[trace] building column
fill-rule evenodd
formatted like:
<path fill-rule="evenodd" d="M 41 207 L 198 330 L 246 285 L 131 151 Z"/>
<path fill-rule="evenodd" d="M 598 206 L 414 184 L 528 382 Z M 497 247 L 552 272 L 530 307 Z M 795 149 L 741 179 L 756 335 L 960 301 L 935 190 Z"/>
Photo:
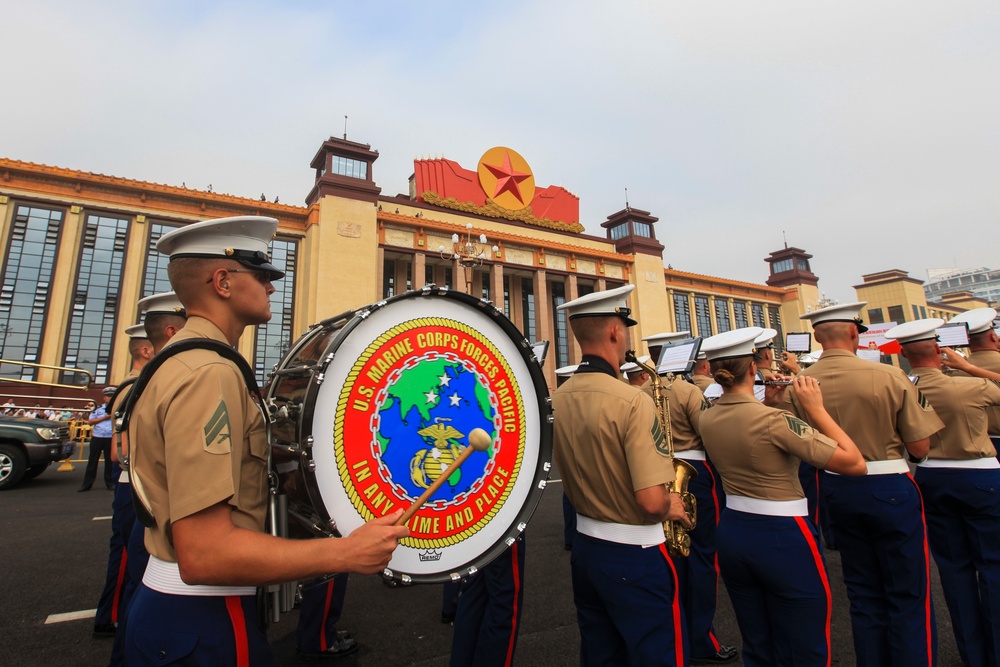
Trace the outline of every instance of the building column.
<path fill-rule="evenodd" d="M 674 290 L 668 287 L 667 291 L 668 307 L 667 306 L 668 314 L 668 330 L 672 332 L 677 332 L 679 329 L 674 304 Z"/>
<path fill-rule="evenodd" d="M 503 265 L 496 263 L 490 266 L 491 299 L 495 307 L 502 313 L 504 312 L 503 277 Z"/>
<path fill-rule="evenodd" d="M 413 265 L 413 285 L 414 289 L 419 289 L 425 285 L 426 281 L 425 277 L 426 271 L 426 253 L 418 252 L 414 254 Z"/>
<path fill-rule="evenodd" d="M 551 303 L 547 280 L 546 270 L 539 270 L 534 273 L 535 320 L 537 329 L 533 333 L 535 337 L 533 341 L 548 340 L 551 348 L 555 343 Z M 554 354 L 547 354 L 543 370 L 547 384 L 551 388 L 555 387 L 555 371 Z"/>
<path fill-rule="evenodd" d="M 141 297 L 142 281 L 148 243 L 149 226 L 145 215 L 136 215 L 130 226 L 122 278 L 120 285 L 118 310 L 116 322 L 122 323 L 114 333 L 115 344 L 109 371 L 109 382 L 115 383 L 125 376 L 132 364 L 128 352 L 128 336 L 124 335 L 124 328 L 137 323 L 138 310 L 137 303 Z"/>
<path fill-rule="evenodd" d="M 567 318 L 567 324 L 569 344 L 568 353 L 569 351 L 569 365 L 579 364 L 582 355 L 579 344 L 572 332 L 568 317 Z M 578 282 L 576 274 L 571 274 L 567 277 L 566 284 L 566 298 L 567 302 L 574 300 L 578 297 Z"/>
<path fill-rule="evenodd" d="M 377 249 L 376 264 L 377 268 L 376 301 L 381 299 L 385 292 L 385 280 L 384 271 L 385 253 L 384 248 L 380 247 Z"/>
<path fill-rule="evenodd" d="M 72 205 L 64 218 L 60 236 L 59 247 L 52 278 L 46 322 L 37 363 L 49 365 L 61 365 L 65 349 L 65 343 L 73 302 L 76 275 L 78 270 L 79 254 L 84 234 L 83 209 L 78 205 Z M 40 368 L 36 379 L 43 382 L 58 382 L 59 377 L 58 371 Z"/>
<path fill-rule="evenodd" d="M 512 274 L 509 278 L 509 292 L 510 318 L 517 328 L 522 331 L 524 327 L 524 321 L 522 309 L 521 288 L 521 277 Z"/>
<path fill-rule="evenodd" d="M 689 308 L 689 316 L 691 327 L 690 326 L 692 336 L 702 336 L 702 333 L 698 329 L 697 315 L 693 292 L 689 292 L 687 296 Z"/>
<path fill-rule="evenodd" d="M 0 195 L 0 252 L 4 252 L 7 247 L 9 238 L 9 233 L 12 226 L 12 218 L 14 206 L 9 202 L 9 196 L 5 195 Z"/>

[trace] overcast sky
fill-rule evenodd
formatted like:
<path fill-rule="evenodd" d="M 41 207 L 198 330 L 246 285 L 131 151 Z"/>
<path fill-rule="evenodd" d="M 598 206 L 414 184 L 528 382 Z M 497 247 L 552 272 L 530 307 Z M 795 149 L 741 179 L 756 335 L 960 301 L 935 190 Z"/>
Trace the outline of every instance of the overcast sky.
<path fill-rule="evenodd" d="M 444 156 L 472 169 L 490 146 L 507 145 L 525 156 L 540 186 L 560 184 L 580 197 L 581 220 L 589 234 L 603 234 L 599 223 L 624 206 L 624 187 L 632 205 L 660 217 L 656 233 L 665 246 L 664 260 L 674 268 L 760 283 L 768 276 L 763 258 L 787 242 L 811 252 L 822 292 L 848 302 L 863 274 L 899 267 L 924 280 L 927 268 L 1000 266 L 1000 4 L 994 1 L 649 1 L 367 2 L 303 1 L 266 2 L 0 1 L 3 100 L 0 104 L 0 156 L 113 175 L 242 195 L 302 203 L 313 182 L 309 162 L 326 137 L 341 135 L 347 114 L 349 139 L 369 143 L 381 153 L 373 173 L 384 194 L 406 193 L 413 157 Z"/>

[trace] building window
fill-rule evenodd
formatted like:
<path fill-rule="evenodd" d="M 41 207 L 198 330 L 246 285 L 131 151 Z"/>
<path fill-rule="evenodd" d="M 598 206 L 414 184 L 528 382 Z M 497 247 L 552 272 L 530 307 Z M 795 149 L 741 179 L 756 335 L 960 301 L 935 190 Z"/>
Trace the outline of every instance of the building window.
<path fill-rule="evenodd" d="M 704 337 L 713 335 L 711 321 L 711 316 L 708 297 L 702 296 L 695 296 L 695 317 L 698 330 L 696 335 Z"/>
<path fill-rule="evenodd" d="M 143 284 L 141 298 L 155 294 L 173 291 L 168 279 L 167 267 L 169 263 L 169 256 L 157 251 L 156 244 L 162 236 L 178 228 L 177 226 L 167 225 L 160 223 L 149 223 L 149 235 L 146 250 Z"/>
<path fill-rule="evenodd" d="M 383 283 L 382 298 L 385 299 L 394 296 L 396 292 L 395 277 L 395 261 L 390 259 L 385 259 L 383 263 Z"/>
<path fill-rule="evenodd" d="M 559 310 L 559 306 L 566 302 L 565 293 L 565 285 L 560 282 L 551 282 L 549 286 L 552 297 L 553 329 L 555 339 L 552 344 L 555 354 L 555 366 L 560 368 L 569 364 L 569 346 L 566 315 L 565 310 Z"/>
<path fill-rule="evenodd" d="M 911 304 L 914 319 L 920 319 L 920 317 L 918 307 L 916 304 Z"/>
<path fill-rule="evenodd" d="M 766 321 L 764 317 L 764 309 L 762 304 L 756 303 L 751 303 L 751 312 L 753 319 L 751 326 L 754 326 L 763 328 L 767 327 Z"/>
<path fill-rule="evenodd" d="M 902 306 L 888 306 L 888 313 L 889 321 L 899 324 L 906 322 L 905 317 L 905 312 Z"/>
<path fill-rule="evenodd" d="M 483 300 L 490 301 L 491 274 L 489 270 L 482 272 L 478 272 L 480 276 L 481 292 L 481 297 Z"/>
<path fill-rule="evenodd" d="M 726 300 L 717 298 L 715 302 L 716 325 L 718 334 L 731 330 L 731 323 L 728 308 L 728 304 Z"/>
<path fill-rule="evenodd" d="M 272 241 L 270 251 L 271 263 L 286 273 L 285 277 L 272 283 L 276 291 L 270 297 L 272 316 L 268 322 L 257 326 L 256 331 L 254 364 L 258 382 L 262 385 L 273 367 L 279 363 L 289 348 L 292 341 L 293 329 L 294 295 L 297 249 L 297 241 L 278 238 Z"/>
<path fill-rule="evenodd" d="M 578 282 L 578 298 L 582 296 L 593 293 L 595 290 L 595 286 L 593 283 L 583 282 Z"/>
<path fill-rule="evenodd" d="M 873 309 L 868 309 L 867 313 L 868 317 L 869 323 L 874 324 L 884 323 L 885 322 L 881 308 L 875 308 Z"/>
<path fill-rule="evenodd" d="M 453 270 L 451 266 L 449 266 L 444 268 L 444 282 L 446 287 L 453 290 Z"/>
<path fill-rule="evenodd" d="M 331 169 L 332 173 L 344 176 L 363 180 L 367 178 L 367 162 L 356 160 L 340 156 L 331 155 Z"/>
<path fill-rule="evenodd" d="M 503 311 L 505 316 L 509 318 L 511 317 L 510 308 L 510 280 L 509 276 L 503 276 Z"/>
<path fill-rule="evenodd" d="M 629 235 L 628 222 L 625 222 L 611 228 L 610 232 L 610 236 L 611 240 L 616 241 L 624 238 Z"/>
<path fill-rule="evenodd" d="M 776 356 L 784 349 L 783 347 L 784 337 L 780 314 L 780 310 L 778 306 L 773 305 L 769 306 L 770 323 L 770 327 L 774 329 L 777 333 L 773 342 Z"/>
<path fill-rule="evenodd" d="M 800 258 L 796 260 L 796 264 L 798 269 L 804 271 L 810 271 L 808 261 Z"/>
<path fill-rule="evenodd" d="M 126 252 L 129 220 L 88 213 L 85 218 L 82 245 L 80 250 L 77 279 L 72 301 L 63 366 L 83 368 L 94 374 L 94 382 L 104 384 L 111 380 L 108 376 L 115 334 L 116 315 Z M 62 382 L 69 384 L 86 384 L 87 378 L 77 373 L 62 373 Z"/>
<path fill-rule="evenodd" d="M 675 316 L 675 320 L 677 331 L 692 331 L 689 301 L 687 293 L 675 293 L 673 297 Z"/>
<path fill-rule="evenodd" d="M 744 328 L 749 326 L 747 313 L 746 304 L 742 302 L 734 302 L 733 307 L 734 305 L 735 327 L 738 328 Z"/>
<path fill-rule="evenodd" d="M 425 274 L 424 278 L 425 284 L 432 284 L 435 282 L 434 277 L 434 271 L 435 267 L 431 264 L 425 264 Z"/>
<path fill-rule="evenodd" d="M 652 238 L 652 228 L 650 224 L 645 222 L 634 221 L 632 222 L 633 228 L 633 233 L 637 236 L 648 238 Z"/>
<path fill-rule="evenodd" d="M 533 293 L 533 283 L 531 278 L 523 277 L 520 281 L 521 286 L 522 314 L 524 326 L 523 331 L 524 336 L 530 341 L 535 340 L 535 297 Z"/>
<path fill-rule="evenodd" d="M 927 319 L 926 308 L 925 306 L 921 306 L 919 307 L 920 313 L 920 318 L 923 319 Z"/>
<path fill-rule="evenodd" d="M 793 270 L 794 266 L 792 258 L 788 258 L 772 263 L 771 269 L 771 273 L 774 274 Z"/>
<path fill-rule="evenodd" d="M 15 210 L 0 295 L 0 358 L 38 363 L 43 329 L 48 303 L 53 270 L 64 212 L 18 205 Z M 35 368 L 16 366 L 0 367 L 0 377 L 27 380 L 35 380 Z"/>

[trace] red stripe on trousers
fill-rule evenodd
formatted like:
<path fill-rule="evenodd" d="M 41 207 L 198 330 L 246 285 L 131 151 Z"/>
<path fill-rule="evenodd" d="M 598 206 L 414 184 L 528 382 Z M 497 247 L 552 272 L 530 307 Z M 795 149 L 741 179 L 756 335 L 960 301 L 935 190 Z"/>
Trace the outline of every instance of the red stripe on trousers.
<path fill-rule="evenodd" d="M 334 586 L 334 580 L 332 579 L 327 583 L 327 587 L 323 615 L 320 630 L 320 646 L 321 652 L 327 651 L 328 647 L 326 632 L 327 623 Z"/>
<path fill-rule="evenodd" d="M 822 582 L 826 598 L 825 638 L 826 644 L 826 666 L 831 667 L 831 629 L 832 601 L 831 592 L 826 570 L 817 544 L 804 518 L 796 515 L 794 518 L 809 547 L 818 573 Z"/>
<path fill-rule="evenodd" d="M 820 484 L 819 469 L 816 467 L 814 474 L 815 479 L 814 481 L 814 485 L 816 497 L 815 508 L 815 515 L 813 518 L 813 522 L 819 531 L 820 529 L 819 511 L 820 499 Z"/>
<path fill-rule="evenodd" d="M 127 549 L 123 548 L 122 555 L 118 572 L 112 604 L 111 620 L 114 624 L 119 622 L 118 614 L 119 610 L 119 604 L 125 579 L 127 559 Z"/>
<path fill-rule="evenodd" d="M 917 492 L 920 503 L 921 520 L 921 524 L 923 528 L 923 544 L 925 572 L 925 579 L 926 587 L 924 592 L 925 596 L 925 628 L 927 648 L 928 667 L 932 667 L 934 663 L 934 655 L 931 622 L 932 615 L 931 604 L 930 577 L 930 569 L 929 562 L 930 558 L 923 498 L 919 486 L 908 472 L 907 475 Z"/>
<path fill-rule="evenodd" d="M 514 590 L 513 604 L 512 606 L 511 633 L 508 644 L 508 649 L 504 664 L 507 667 L 513 664 L 514 647 L 518 629 L 518 602 L 521 584 L 519 575 L 518 544 L 516 539 L 511 546 L 510 550 L 512 563 Z"/>
<path fill-rule="evenodd" d="M 688 664 L 684 661 L 683 643 L 683 631 L 679 595 L 679 583 L 677 573 L 670 556 L 666 548 L 665 544 L 660 544 L 659 549 L 670 569 L 672 574 L 674 593 L 672 603 L 672 611 L 674 626 L 675 655 L 676 665 L 680 666 Z"/>
<path fill-rule="evenodd" d="M 720 521 L 720 505 L 717 493 L 717 478 L 711 464 L 706 460 L 705 467 L 711 478 L 711 483 L 710 487 L 714 504 L 715 516 L 715 527 L 717 528 Z M 718 562 L 718 555 L 717 550 L 713 554 L 713 563 L 715 571 L 715 587 L 717 596 L 718 582 L 720 572 Z M 717 652 L 721 650 L 721 645 L 714 633 L 714 631 L 710 626 L 709 633 L 709 638 Z"/>
<path fill-rule="evenodd" d="M 234 634 L 236 653 L 236 663 L 237 667 L 250 667 L 248 640 L 246 626 L 241 599 L 239 596 L 226 596 L 225 601 L 232 625 Z"/>

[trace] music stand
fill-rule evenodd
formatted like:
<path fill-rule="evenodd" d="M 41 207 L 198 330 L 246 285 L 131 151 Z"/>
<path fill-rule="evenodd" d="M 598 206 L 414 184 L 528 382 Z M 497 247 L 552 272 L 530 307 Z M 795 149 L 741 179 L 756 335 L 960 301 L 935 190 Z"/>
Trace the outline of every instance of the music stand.
<path fill-rule="evenodd" d="M 532 351 L 540 366 L 543 366 L 546 358 L 547 352 L 550 342 L 549 340 L 544 340 L 540 341 L 537 341 L 531 344 Z"/>
<path fill-rule="evenodd" d="M 669 373 L 680 374 L 688 373 L 692 371 L 703 340 L 701 336 L 663 344 L 657 364 L 657 374 L 664 375 Z"/>

